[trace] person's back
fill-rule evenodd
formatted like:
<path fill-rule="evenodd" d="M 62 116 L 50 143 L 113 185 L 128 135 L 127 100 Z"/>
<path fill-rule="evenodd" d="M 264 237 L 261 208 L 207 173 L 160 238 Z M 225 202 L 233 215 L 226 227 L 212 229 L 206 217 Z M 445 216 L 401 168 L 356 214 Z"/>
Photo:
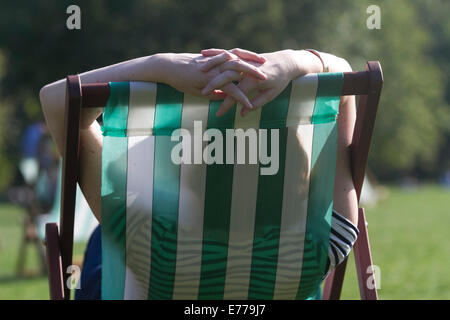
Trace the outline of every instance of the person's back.
<path fill-rule="evenodd" d="M 341 103 L 341 119 L 347 120 L 338 120 L 338 127 L 339 135 L 337 157 L 338 155 L 336 178 L 337 187 L 334 194 L 335 202 L 335 208 L 349 218 L 350 221 L 355 221 L 356 198 L 354 196 L 353 184 L 349 175 L 348 156 L 348 147 L 350 143 L 353 130 L 354 99 L 353 100 L 344 99 Z M 93 123 L 88 127 L 82 124 L 81 137 L 82 147 L 83 153 L 81 155 L 81 164 L 84 170 L 81 174 L 81 184 L 84 192 L 88 193 L 88 198 L 95 214 L 100 218 L 100 200 L 99 189 L 94 188 L 100 186 L 99 161 L 98 163 L 99 155 L 102 147 L 99 132 L 99 128 L 97 124 Z M 95 78 L 96 72 L 92 72 L 89 77 L 86 77 L 87 81 L 106 81 L 102 79 L 114 80 L 112 78 L 120 80 L 120 72 L 115 74 L 112 67 L 110 71 L 106 68 L 98 73 L 99 77 Z M 342 253 L 337 245 L 331 254 L 332 258 L 330 261 L 336 264 L 341 260 L 339 258 L 347 253 L 346 249 L 341 247 Z M 53 89 L 46 88 L 46 90 L 41 92 L 41 101 L 47 101 L 46 92 Z M 283 76 L 279 78 L 275 76 L 272 82 L 266 82 L 279 84 L 288 82 L 279 81 Z M 254 100 L 255 105 L 260 105 L 264 104 L 262 98 Z M 53 136 L 55 137 L 55 130 L 61 123 L 51 125 L 53 128 Z M 174 83 L 174 86 L 180 86 L 187 82 L 177 83 L 180 79 L 179 77 Z M 59 111 L 55 111 L 55 113 L 49 113 L 49 108 L 45 114 L 55 116 Z M 270 100 L 267 89 L 263 97 Z M 315 271 L 325 273 L 325 268 L 321 268 Z M 95 114 L 95 118 L 92 114 L 90 119 L 95 119 L 98 114 Z M 271 94 L 281 89 L 277 87 Z M 61 85 L 59 83 L 56 87 L 61 89 Z M 270 66 L 270 58 L 266 64 Z M 148 79 L 152 81 L 158 81 L 158 79 Z M 105 223 L 109 224 L 108 219 L 105 219 Z M 60 145 L 60 141 L 58 137 L 56 140 Z M 193 77 L 196 73 L 190 73 Z M 247 111 L 243 111 L 245 115 L 248 111 L 247 107 Z M 170 77 L 170 68 L 168 72 Z M 104 72 L 104 76 L 100 75 Z M 59 96 L 59 101 L 62 101 Z M 227 97 L 224 103 L 226 104 Z M 352 241 L 350 241 L 350 248 Z"/>

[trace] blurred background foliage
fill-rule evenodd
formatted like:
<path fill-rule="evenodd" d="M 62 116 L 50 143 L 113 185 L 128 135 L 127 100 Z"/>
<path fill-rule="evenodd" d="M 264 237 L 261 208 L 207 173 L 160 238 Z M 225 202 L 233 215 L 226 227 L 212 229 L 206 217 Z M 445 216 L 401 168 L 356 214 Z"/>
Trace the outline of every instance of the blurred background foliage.
<path fill-rule="evenodd" d="M 18 145 L 21 133 L 28 124 L 43 119 L 38 100 L 39 89 L 46 84 L 73 74 L 158 52 L 198 52 L 202 49 L 211 47 L 230 48 L 239 47 L 260 52 L 274 51 L 287 48 L 297 49 L 313 48 L 346 58 L 355 70 L 363 70 L 367 60 L 380 60 L 383 69 L 385 80 L 369 165 L 376 178 L 390 183 L 408 177 L 434 181 L 450 167 L 448 152 L 450 145 L 450 61 L 450 0 L 353 1 L 349 0 L 286 0 L 282 1 L 262 0 L 196 1 L 156 0 L 112 1 L 24 0 L 2 1 L 0 15 L 0 190 L 9 184 L 14 177 L 14 167 L 20 157 Z M 67 30 L 66 25 L 66 7 L 76 3 L 81 9 L 81 30 Z M 367 29 L 366 21 L 370 14 L 366 12 L 367 7 L 374 4 L 381 8 L 381 29 Z"/>

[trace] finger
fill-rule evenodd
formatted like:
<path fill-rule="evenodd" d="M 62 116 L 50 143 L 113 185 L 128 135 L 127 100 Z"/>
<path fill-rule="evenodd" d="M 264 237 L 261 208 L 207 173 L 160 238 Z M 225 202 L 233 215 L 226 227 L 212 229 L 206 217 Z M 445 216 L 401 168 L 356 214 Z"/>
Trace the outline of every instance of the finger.
<path fill-rule="evenodd" d="M 277 90 L 273 88 L 274 89 L 270 89 L 263 91 L 251 100 L 251 104 L 253 105 L 255 109 L 259 108 L 263 106 L 274 99 L 277 95 L 278 91 Z"/>
<path fill-rule="evenodd" d="M 214 100 L 225 99 L 227 95 L 226 93 L 221 90 L 214 90 L 208 95 L 206 95 L 202 94 L 202 88 L 191 88 L 191 90 L 184 92 L 193 95 L 204 97 L 206 97 L 210 99 L 214 98 Z"/>
<path fill-rule="evenodd" d="M 226 70 L 232 70 L 245 73 L 245 74 L 261 80 L 266 80 L 267 78 L 265 74 L 257 67 L 246 62 L 242 60 L 230 60 L 223 63 L 220 67 L 220 71 L 223 72 Z"/>
<path fill-rule="evenodd" d="M 262 55 L 243 49 L 237 48 L 235 48 L 229 51 L 234 54 L 243 59 L 260 63 L 262 63 L 266 62 L 266 60 Z"/>
<path fill-rule="evenodd" d="M 236 105 L 236 101 L 232 96 L 228 95 L 227 96 L 221 104 L 216 112 L 216 116 L 219 117 L 220 117 L 227 113 L 230 109 Z"/>
<path fill-rule="evenodd" d="M 232 83 L 228 83 L 221 89 L 225 92 L 230 96 L 247 108 L 253 108 L 253 107 L 246 95 L 242 92 L 242 90 L 238 88 L 235 84 Z"/>
<path fill-rule="evenodd" d="M 227 61 L 232 59 L 237 58 L 237 57 L 230 53 L 226 51 L 224 51 L 224 52 L 215 56 L 211 58 L 205 62 L 200 66 L 200 70 L 204 72 L 207 72 L 218 65 L 222 64 Z"/>
<path fill-rule="evenodd" d="M 211 94 L 214 89 L 221 88 L 223 87 L 230 82 L 240 80 L 242 76 L 239 72 L 229 70 L 219 74 L 215 77 L 206 85 L 202 91 L 202 94 L 207 95 Z"/>
<path fill-rule="evenodd" d="M 254 52 L 239 48 L 235 48 L 229 51 L 234 54 L 243 59 L 256 62 L 258 63 L 262 63 L 266 62 L 266 58 L 263 56 Z M 217 49 L 213 48 L 209 49 L 205 49 L 200 52 L 204 56 L 214 56 L 222 53 L 226 51 L 228 51 L 224 49 Z"/>
<path fill-rule="evenodd" d="M 210 48 L 212 49 L 207 49 L 201 50 L 201 54 L 204 56 L 214 56 L 222 53 L 228 50 L 223 49 L 220 49 Z"/>
<path fill-rule="evenodd" d="M 228 95 L 219 107 L 216 113 L 216 116 L 221 116 L 228 112 L 232 107 L 236 105 L 236 101 L 233 97 Z M 247 78 L 243 78 L 238 85 L 238 88 L 245 94 L 247 94 L 256 88 L 256 83 Z"/>
<path fill-rule="evenodd" d="M 247 94 L 252 91 L 256 89 L 258 86 L 258 84 L 253 81 L 250 81 L 249 78 L 246 78 L 241 81 L 240 86 L 245 93 Z M 253 109 L 246 108 L 243 106 L 240 113 L 243 118 L 247 113 L 255 110 L 257 108 L 252 104 L 253 105 Z"/>

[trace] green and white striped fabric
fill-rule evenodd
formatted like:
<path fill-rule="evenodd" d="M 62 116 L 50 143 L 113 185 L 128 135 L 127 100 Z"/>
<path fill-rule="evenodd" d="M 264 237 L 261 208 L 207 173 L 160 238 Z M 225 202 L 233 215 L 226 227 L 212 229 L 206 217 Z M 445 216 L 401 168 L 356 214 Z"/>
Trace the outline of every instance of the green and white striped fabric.
<path fill-rule="evenodd" d="M 130 82 L 110 83 L 111 94 L 103 115 L 102 196 L 102 299 L 306 299 L 315 295 L 326 272 L 333 198 L 337 143 L 337 129 L 336 122 L 343 80 L 342 73 L 308 74 L 294 80 L 275 100 L 242 118 L 238 106 L 222 117 L 214 116 L 222 101 L 212 101 L 179 92 L 167 85 L 158 83 Z M 279 169 L 275 175 L 260 175 L 261 164 L 175 164 L 171 159 L 171 150 L 179 142 L 171 141 L 171 133 L 178 128 L 192 129 L 195 121 L 202 121 L 204 130 L 214 128 L 224 133 L 226 129 L 241 128 L 279 130 Z"/>

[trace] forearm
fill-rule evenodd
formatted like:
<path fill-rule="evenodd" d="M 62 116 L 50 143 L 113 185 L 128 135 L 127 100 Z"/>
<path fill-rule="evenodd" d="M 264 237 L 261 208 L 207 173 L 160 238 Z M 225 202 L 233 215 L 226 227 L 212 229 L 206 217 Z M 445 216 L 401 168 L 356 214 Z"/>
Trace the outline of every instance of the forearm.
<path fill-rule="evenodd" d="M 84 196 L 86 199 L 92 211 L 100 222 L 101 216 L 101 176 L 102 146 L 103 138 L 101 133 L 100 126 L 95 120 L 87 129 L 80 130 L 80 134 L 79 173 L 79 184 Z"/>
<path fill-rule="evenodd" d="M 135 59 L 117 64 L 98 69 L 83 73 L 79 75 L 82 83 L 92 82 L 90 83 L 114 81 L 129 81 L 133 80 L 140 81 L 160 81 L 165 80 L 162 78 L 164 66 L 160 55 L 151 56 Z M 47 125 L 58 148 L 61 152 L 64 141 L 64 115 L 66 80 L 63 79 L 47 85 L 41 89 L 40 94 L 41 105 L 46 121 Z M 100 109 L 95 109 L 91 110 L 83 110 L 82 114 L 81 125 L 81 129 L 87 129 L 93 121 L 97 118 L 101 111 Z"/>
<path fill-rule="evenodd" d="M 350 160 L 350 149 L 356 117 L 356 109 L 354 96 L 342 96 L 340 101 L 339 112 L 337 123 L 338 129 L 338 142 L 335 181 L 334 202 L 334 209 L 357 226 L 357 197 L 352 178 Z M 302 50 L 299 50 L 290 52 L 296 67 L 293 77 L 309 73 L 318 73 L 323 72 L 323 65 L 321 60 L 314 54 L 308 51 Z M 353 70 L 346 60 L 331 54 L 320 52 L 320 55 L 329 72 L 349 72 Z"/>
<path fill-rule="evenodd" d="M 229 64 L 225 63 L 232 57 L 226 57 L 226 61 L 218 62 L 211 64 L 209 59 L 204 59 L 201 55 L 185 53 L 181 54 L 165 53 L 128 61 L 118 64 L 87 72 L 79 75 L 82 83 L 129 81 L 163 82 L 185 93 L 200 95 L 203 87 L 216 75 L 220 72 L 220 66 L 222 62 L 225 69 L 233 70 L 238 74 L 248 74 L 258 78 L 264 75 L 257 68 L 241 60 L 233 61 Z M 101 112 L 101 108 L 93 109 L 81 110 L 80 139 L 80 185 L 83 192 L 96 216 L 100 218 L 100 177 L 102 138 L 100 128 L 95 120 Z M 41 103 L 48 126 L 59 150 L 62 150 L 64 143 L 64 111 L 66 84 L 66 80 L 61 80 L 44 87 L 40 93 Z M 208 62 L 211 66 L 211 70 L 204 72 L 201 67 Z M 249 59 L 259 59 L 252 53 L 247 53 Z M 213 94 L 208 96 L 209 99 L 221 99 Z M 237 94 L 236 90 L 229 89 L 230 95 Z"/>
<path fill-rule="evenodd" d="M 337 121 L 338 133 L 338 143 L 337 158 L 335 180 L 334 203 L 334 209 L 357 226 L 358 220 L 358 207 L 356 191 L 354 186 L 351 168 L 351 146 L 356 118 L 356 104 L 354 96 L 342 96 L 340 101 L 339 112 Z M 321 54 L 323 59 L 328 59 L 328 65 L 331 72 L 349 72 L 353 70 L 346 60 L 329 54 Z"/>
<path fill-rule="evenodd" d="M 338 145 L 336 166 L 334 200 L 334 209 L 357 226 L 357 198 L 352 177 L 350 161 L 350 149 L 356 117 L 355 96 L 342 96 L 340 101 L 339 112 L 337 123 L 338 129 Z M 304 73 L 319 72 L 323 72 L 323 66 L 321 60 L 315 55 L 309 51 L 301 50 L 294 53 L 298 72 Z M 320 52 L 320 55 L 329 72 L 349 72 L 353 69 L 346 60 L 331 54 Z"/>
<path fill-rule="evenodd" d="M 101 159 L 102 137 L 100 127 L 95 120 L 101 112 L 100 108 L 96 109 L 83 109 L 81 114 L 80 135 L 80 168 L 79 172 L 80 176 L 79 181 L 81 189 L 95 216 L 100 220 L 101 216 L 101 203 L 100 196 L 101 174 Z M 89 83 L 116 81 L 162 81 L 166 80 L 162 76 L 165 65 L 162 60 L 160 55 L 140 58 L 105 67 L 80 74 L 80 79 L 82 83 Z M 64 123 L 66 80 L 64 79 L 48 85 L 41 89 L 40 94 L 41 105 L 45 116 L 47 125 L 58 148 L 61 154 L 64 143 Z"/>
<path fill-rule="evenodd" d="M 352 178 L 350 162 L 350 146 L 346 145 L 341 142 L 338 142 L 337 161 L 336 166 L 335 181 L 333 209 L 349 220 L 355 225 L 357 225 L 358 219 L 358 208 L 356 192 Z"/>

